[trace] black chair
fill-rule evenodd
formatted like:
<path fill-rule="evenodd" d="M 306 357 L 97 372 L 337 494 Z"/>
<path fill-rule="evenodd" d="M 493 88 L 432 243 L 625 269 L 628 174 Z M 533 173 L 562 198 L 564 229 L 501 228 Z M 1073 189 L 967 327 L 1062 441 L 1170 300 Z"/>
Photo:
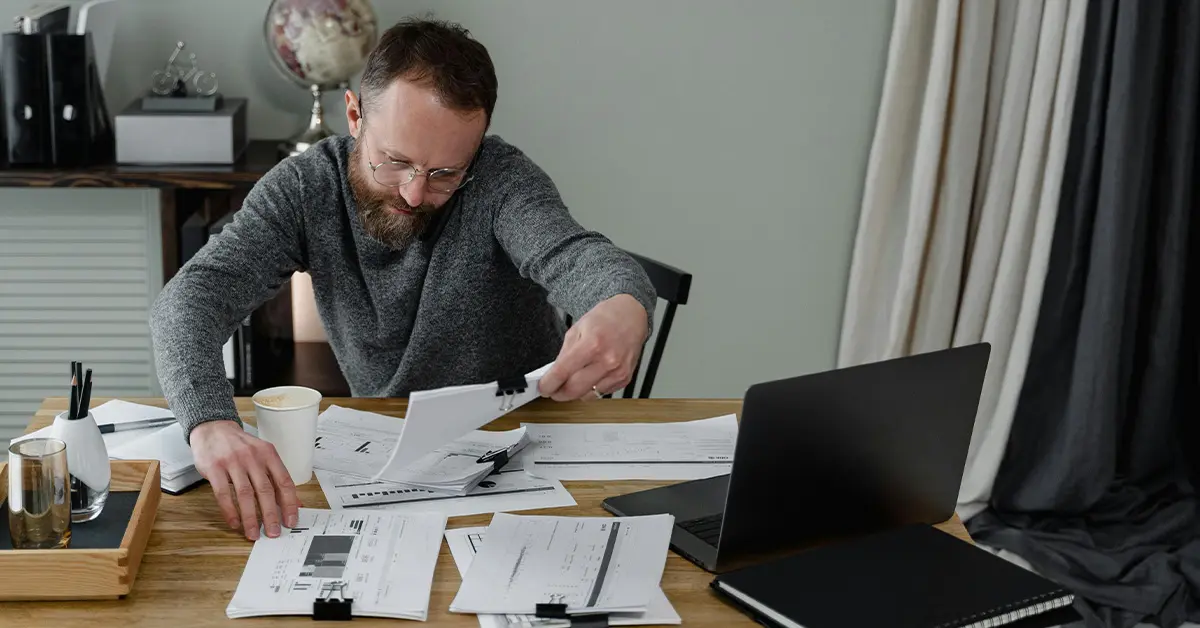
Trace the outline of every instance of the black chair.
<path fill-rule="evenodd" d="M 642 384 L 638 398 L 649 398 L 677 307 L 687 303 L 692 279 L 691 274 L 679 269 L 631 252 L 626 252 L 641 265 L 647 274 L 659 298 L 667 303 L 661 321 L 656 328 L 655 338 L 646 370 L 642 377 Z M 642 366 L 642 360 L 640 355 L 631 380 L 622 393 L 624 398 L 632 398 L 635 392 L 639 373 Z M 568 327 L 573 323 L 568 315 L 566 321 Z M 606 397 L 613 397 L 610 392 Z"/>

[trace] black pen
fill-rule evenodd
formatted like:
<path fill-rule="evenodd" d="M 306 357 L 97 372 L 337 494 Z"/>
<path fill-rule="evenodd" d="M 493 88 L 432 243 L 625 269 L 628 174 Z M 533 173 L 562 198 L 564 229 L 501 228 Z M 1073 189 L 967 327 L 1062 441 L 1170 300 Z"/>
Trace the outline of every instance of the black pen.
<path fill-rule="evenodd" d="M 177 421 L 173 416 L 115 423 L 99 424 L 100 433 L 104 434 L 130 430 L 155 428 L 168 426 Z"/>

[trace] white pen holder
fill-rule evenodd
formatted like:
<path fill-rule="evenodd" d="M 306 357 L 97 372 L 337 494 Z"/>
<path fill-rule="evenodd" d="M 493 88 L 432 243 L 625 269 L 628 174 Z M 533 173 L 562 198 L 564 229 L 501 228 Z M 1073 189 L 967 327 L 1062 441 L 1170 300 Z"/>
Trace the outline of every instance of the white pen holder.
<path fill-rule="evenodd" d="M 85 416 L 75 420 L 68 419 L 68 412 L 57 415 L 52 426 L 55 437 L 66 444 L 68 470 L 71 480 L 72 523 L 80 523 L 92 520 L 99 516 L 106 502 L 109 493 L 111 477 L 111 468 L 106 446 L 94 417 L 90 412 Z"/>

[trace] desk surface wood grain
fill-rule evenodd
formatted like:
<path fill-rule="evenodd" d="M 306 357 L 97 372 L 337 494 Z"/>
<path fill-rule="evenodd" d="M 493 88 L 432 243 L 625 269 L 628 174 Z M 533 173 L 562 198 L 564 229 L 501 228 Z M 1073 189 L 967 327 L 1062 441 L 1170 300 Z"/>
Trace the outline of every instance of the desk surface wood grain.
<path fill-rule="evenodd" d="M 162 495 L 158 515 L 132 592 L 122 600 L 102 601 L 0 603 L 4 626 L 51 626 L 104 625 L 131 628 L 179 624 L 193 628 L 223 625 L 270 626 L 311 626 L 311 619 L 300 617 L 259 618 L 228 620 L 224 611 L 235 590 L 252 545 L 224 523 L 207 484 L 181 496 Z M 741 400 L 639 400 L 609 399 L 565 404 L 540 399 L 487 426 L 491 429 L 510 429 L 522 422 L 638 422 L 691 420 L 738 412 Z M 661 586 L 687 626 L 708 627 L 755 626 L 753 621 L 716 597 L 708 587 L 713 576 L 670 552 Z M 563 482 L 578 502 L 577 507 L 527 511 L 522 514 L 606 516 L 600 501 L 610 496 L 671 483 L 643 481 Z M 476 616 L 452 614 L 447 609 L 461 582 L 447 547 L 443 543 L 435 573 L 428 620 L 429 625 L 478 627 Z M 326 399 L 321 407 L 334 404 L 403 417 L 404 399 Z M 47 399 L 30 424 L 30 430 L 46 426 L 67 405 L 64 399 Z M 305 507 L 328 507 L 315 479 L 301 488 L 301 499 Z M 448 528 L 486 525 L 492 515 L 450 518 Z M 971 540 L 957 517 L 936 527 L 967 541 Z M 355 618 L 354 626 L 398 626 L 403 620 Z M 253 422 L 253 407 L 246 398 L 237 400 L 243 417 Z M 162 399 L 129 399 L 150 405 L 164 406 Z"/>

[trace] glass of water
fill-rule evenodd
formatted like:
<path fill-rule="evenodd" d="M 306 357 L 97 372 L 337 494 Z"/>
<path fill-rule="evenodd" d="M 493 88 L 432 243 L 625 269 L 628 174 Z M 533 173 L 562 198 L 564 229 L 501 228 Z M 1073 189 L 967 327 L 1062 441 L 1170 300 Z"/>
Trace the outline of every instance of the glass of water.
<path fill-rule="evenodd" d="M 71 507 L 66 446 L 63 441 L 52 438 L 35 438 L 14 443 L 9 447 L 8 462 L 8 492 L 7 496 L 9 525 L 12 547 L 16 549 L 56 549 L 68 547 L 70 539 Z"/>

